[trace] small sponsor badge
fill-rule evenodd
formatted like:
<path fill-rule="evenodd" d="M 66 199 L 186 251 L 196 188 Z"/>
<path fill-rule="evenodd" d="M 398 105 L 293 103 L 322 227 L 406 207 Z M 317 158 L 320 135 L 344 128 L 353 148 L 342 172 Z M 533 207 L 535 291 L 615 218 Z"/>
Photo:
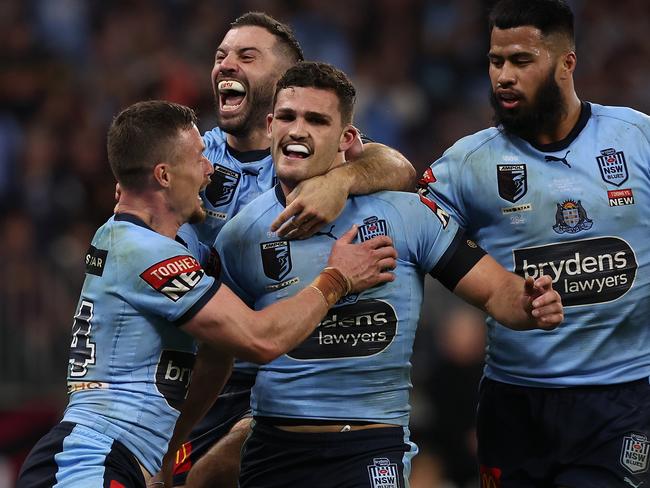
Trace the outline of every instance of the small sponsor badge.
<path fill-rule="evenodd" d="M 647 437 L 645 435 L 632 433 L 632 434 L 623 438 L 623 442 L 620 459 L 621 464 L 632 474 L 636 474 L 644 472 L 648 470 L 648 459 L 650 448 L 650 444 Z"/>
<path fill-rule="evenodd" d="M 388 458 L 373 458 L 373 464 L 368 466 L 368 471 L 372 488 L 400 488 L 398 464 L 393 463 L 392 464 Z"/>
<path fill-rule="evenodd" d="M 88 274 L 92 274 L 98 276 L 102 276 L 107 257 L 108 251 L 96 248 L 91 245 L 85 256 L 85 272 Z"/>
<path fill-rule="evenodd" d="M 190 255 L 180 255 L 165 260 L 155 264 L 143 272 L 140 276 L 146 282 L 153 288 L 175 302 L 177 301 L 194 288 L 205 274 L 198 261 Z"/>
<path fill-rule="evenodd" d="M 610 190 L 607 192 L 608 196 L 609 206 L 611 207 L 615 206 L 632 205 L 635 203 L 633 193 L 631 189 L 622 189 L 620 190 Z"/>

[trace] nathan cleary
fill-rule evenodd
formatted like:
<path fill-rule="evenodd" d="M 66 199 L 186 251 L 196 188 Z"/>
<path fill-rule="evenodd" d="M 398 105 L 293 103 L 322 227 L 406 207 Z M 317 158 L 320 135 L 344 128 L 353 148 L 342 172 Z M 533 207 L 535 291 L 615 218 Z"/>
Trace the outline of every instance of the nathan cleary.
<path fill-rule="evenodd" d="M 249 304 L 257 309 L 309 287 L 329 252 L 350 226 L 357 225 L 359 242 L 381 234 L 392 238 L 398 253 L 395 281 L 336 301 L 324 295 L 330 313 L 301 345 L 270 363 L 260 367 L 252 395 L 254 427 L 244 446 L 240 478 L 240 487 L 333 486 L 405 486 L 415 448 L 408 439 L 410 356 L 423 297 L 423 278 L 429 272 L 451 290 L 513 329 L 553 329 L 563 320 L 561 301 L 548 276 L 525 280 L 505 270 L 464 235 L 455 222 L 414 193 L 388 192 L 348 197 L 342 214 L 323 231 L 305 240 L 289 240 L 269 231 L 271 224 L 286 208 L 287 197 L 301 181 L 323 174 L 345 163 L 342 157 L 358 135 L 351 122 L 356 91 L 344 73 L 329 65 L 321 63 L 300 63 L 287 71 L 276 85 L 273 113 L 267 119 L 278 184 L 246 207 L 224 227 L 216 242 L 223 263 L 222 278 Z"/>

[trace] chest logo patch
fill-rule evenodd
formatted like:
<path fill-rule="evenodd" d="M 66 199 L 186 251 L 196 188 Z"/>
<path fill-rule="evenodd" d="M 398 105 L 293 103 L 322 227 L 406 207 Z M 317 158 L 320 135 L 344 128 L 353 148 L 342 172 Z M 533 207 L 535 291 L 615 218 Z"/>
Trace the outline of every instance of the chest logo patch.
<path fill-rule="evenodd" d="M 260 244 L 261 254 L 264 272 L 267 277 L 276 281 L 280 281 L 288 275 L 292 268 L 292 263 L 289 243 L 286 239 L 279 241 L 265 242 Z"/>
<path fill-rule="evenodd" d="M 624 153 L 613 148 L 608 148 L 600 151 L 601 156 L 596 157 L 602 178 L 605 182 L 619 187 L 628 180 L 628 173 L 626 161 Z"/>
<path fill-rule="evenodd" d="M 241 178 L 241 174 L 223 166 L 215 164 L 213 173 L 210 178 L 210 182 L 206 188 L 205 195 L 208 201 L 215 207 L 226 205 L 232 201 L 237 187 Z"/>
<path fill-rule="evenodd" d="M 556 223 L 553 227 L 554 231 L 559 234 L 568 233 L 573 234 L 581 231 L 590 229 L 593 225 L 593 220 L 589 219 L 586 211 L 582 205 L 580 200 L 566 200 L 560 204 L 557 204 L 555 219 Z"/>
<path fill-rule="evenodd" d="M 514 203 L 521 199 L 527 192 L 527 171 L 526 164 L 506 164 L 502 165 L 497 165 L 497 179 L 499 196 L 509 202 Z"/>
<path fill-rule="evenodd" d="M 371 239 L 375 237 L 383 235 L 387 235 L 387 230 L 386 221 L 375 216 L 373 216 L 363 220 L 364 225 L 361 225 L 358 230 L 358 236 L 360 241 L 363 242 Z"/>

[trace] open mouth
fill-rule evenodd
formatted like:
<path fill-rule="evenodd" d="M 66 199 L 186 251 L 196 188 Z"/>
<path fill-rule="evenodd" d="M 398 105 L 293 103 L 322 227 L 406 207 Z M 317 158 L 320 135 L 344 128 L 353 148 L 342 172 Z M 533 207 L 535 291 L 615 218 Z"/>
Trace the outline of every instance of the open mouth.
<path fill-rule="evenodd" d="M 309 157 L 311 154 L 311 149 L 304 144 L 300 143 L 290 143 L 282 146 L 282 151 L 285 156 L 289 158 L 303 159 Z"/>
<path fill-rule="evenodd" d="M 497 93 L 497 97 L 502 107 L 508 109 L 512 109 L 518 106 L 520 102 L 521 98 L 520 96 L 513 92 L 504 92 Z"/>
<path fill-rule="evenodd" d="M 234 111 L 238 109 L 242 104 L 246 97 L 246 89 L 242 83 L 236 80 L 223 80 L 218 83 L 218 90 L 221 110 L 225 112 Z"/>

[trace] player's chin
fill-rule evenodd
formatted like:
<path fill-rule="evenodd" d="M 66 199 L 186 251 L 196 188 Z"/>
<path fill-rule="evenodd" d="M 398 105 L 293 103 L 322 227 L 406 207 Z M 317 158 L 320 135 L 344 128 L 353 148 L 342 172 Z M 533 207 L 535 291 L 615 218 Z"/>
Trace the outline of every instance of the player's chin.
<path fill-rule="evenodd" d="M 207 217 L 207 214 L 205 210 L 202 206 L 197 206 L 197 207 L 192 213 L 188 219 L 188 223 L 193 224 L 197 224 L 201 223 L 205 221 Z"/>

